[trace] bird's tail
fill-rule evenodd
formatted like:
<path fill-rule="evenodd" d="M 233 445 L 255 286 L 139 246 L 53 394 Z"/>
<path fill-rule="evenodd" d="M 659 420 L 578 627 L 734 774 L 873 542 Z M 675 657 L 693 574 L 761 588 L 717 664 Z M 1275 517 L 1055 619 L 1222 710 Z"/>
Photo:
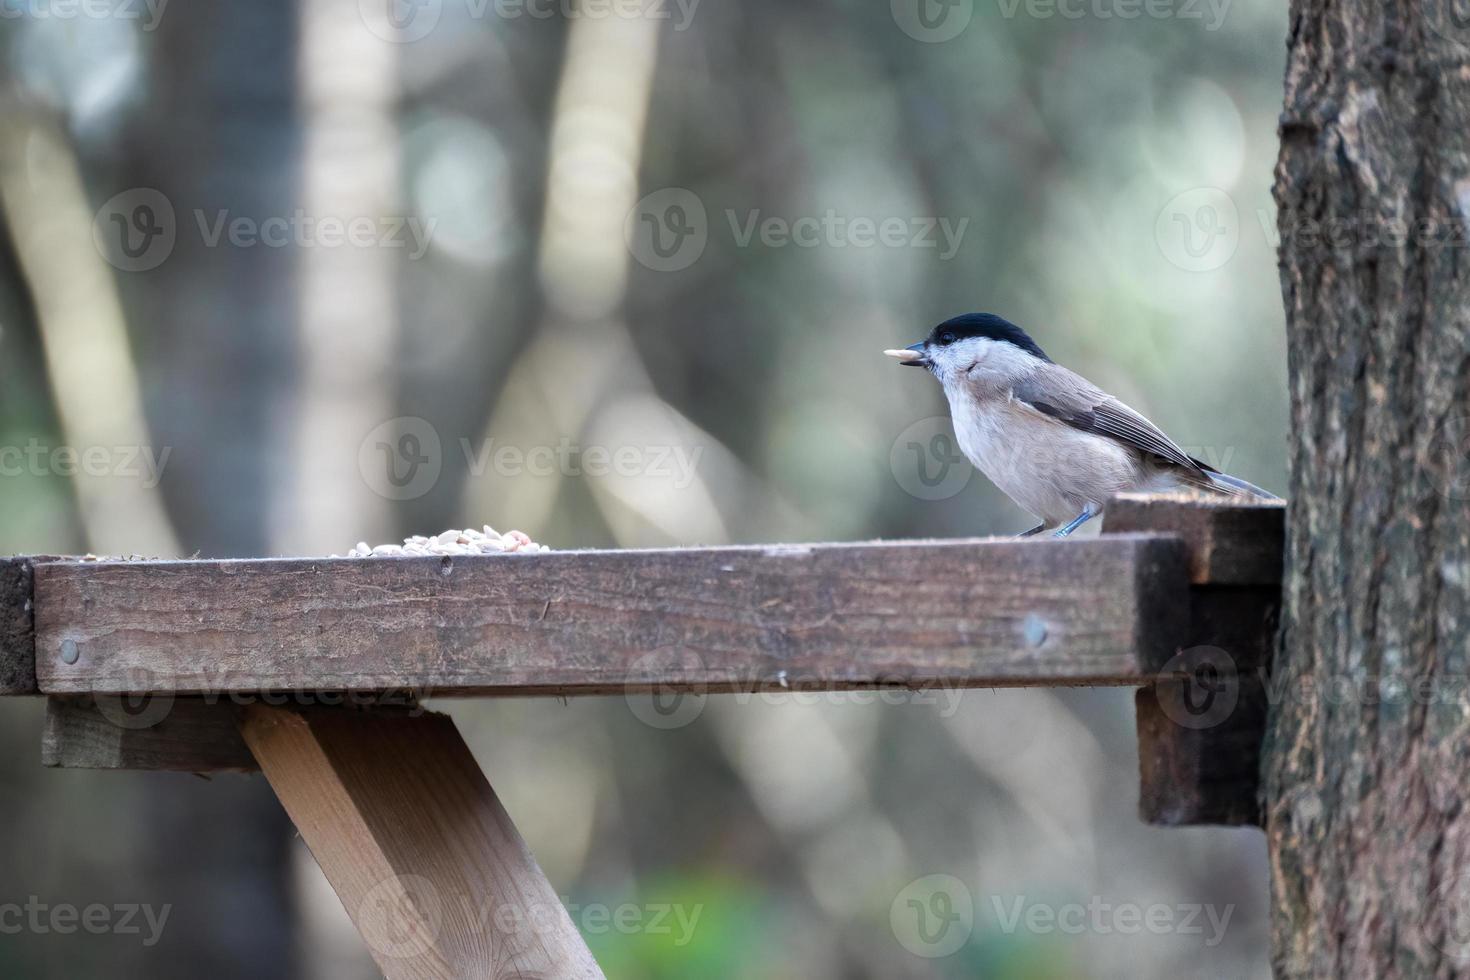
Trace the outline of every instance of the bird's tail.
<path fill-rule="evenodd" d="M 1275 495 L 1246 481 L 1217 470 L 1207 464 L 1194 460 L 1201 472 L 1198 479 L 1187 481 L 1201 489 L 1211 490 L 1234 496 L 1247 495 L 1270 501 L 1276 501 L 1282 499 Z"/>

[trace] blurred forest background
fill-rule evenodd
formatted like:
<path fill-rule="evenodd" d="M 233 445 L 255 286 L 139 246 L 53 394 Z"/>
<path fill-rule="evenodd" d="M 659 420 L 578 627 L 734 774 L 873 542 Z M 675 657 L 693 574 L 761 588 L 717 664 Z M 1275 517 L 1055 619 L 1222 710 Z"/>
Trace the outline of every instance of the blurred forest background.
<path fill-rule="evenodd" d="M 616 2 L 612 0 L 258 0 L 230 3 L 9 0 L 0 5 L 0 268 L 0 553 L 318 555 L 456 526 L 518 528 L 553 548 L 1011 534 L 1028 519 L 954 457 L 939 387 L 879 356 L 959 311 L 994 310 L 1028 327 L 1050 354 L 1142 409 L 1198 455 L 1273 490 L 1285 488 L 1285 358 L 1270 196 L 1287 14 L 1268 0 L 984 0 Z M 613 928 L 573 911 L 610 978 L 1266 976 L 1265 853 L 1254 831 L 1150 829 L 1139 824 L 1131 691 L 975 691 L 866 706 L 847 698 L 710 698 L 673 726 L 626 699 L 446 703 L 559 892 L 577 909 L 678 907 L 693 929 Z M 261 778 L 43 771 L 38 765 L 39 702 L 0 705 L 0 902 L 171 904 L 160 939 L 29 930 L 0 936 L 0 976 L 369 978 L 374 966 Z M 945 957 L 892 924 L 909 884 L 937 872 L 957 878 L 973 906 L 973 927 Z M 1168 906 L 1177 929 L 1039 928 L 1011 918 L 1015 906 Z M 1180 909 L 1231 910 L 1221 936 L 1202 912 L 1190 931 Z"/>

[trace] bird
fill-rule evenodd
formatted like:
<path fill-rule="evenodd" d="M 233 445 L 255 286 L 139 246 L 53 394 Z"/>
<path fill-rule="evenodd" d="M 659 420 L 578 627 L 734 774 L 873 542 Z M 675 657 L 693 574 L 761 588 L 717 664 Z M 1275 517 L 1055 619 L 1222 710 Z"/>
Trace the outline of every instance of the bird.
<path fill-rule="evenodd" d="M 1113 495 L 1130 492 L 1162 492 L 1191 489 L 1237 497 L 1278 500 L 1273 494 L 1191 457 L 1147 418 L 1076 373 L 1054 362 L 1022 328 L 994 313 L 968 313 L 937 324 L 925 340 L 905 348 L 883 351 L 904 365 L 925 368 L 942 384 L 960 450 L 991 482 L 1041 523 L 1018 536 L 1027 538 L 1051 529 L 1062 539 L 1102 512 Z"/>

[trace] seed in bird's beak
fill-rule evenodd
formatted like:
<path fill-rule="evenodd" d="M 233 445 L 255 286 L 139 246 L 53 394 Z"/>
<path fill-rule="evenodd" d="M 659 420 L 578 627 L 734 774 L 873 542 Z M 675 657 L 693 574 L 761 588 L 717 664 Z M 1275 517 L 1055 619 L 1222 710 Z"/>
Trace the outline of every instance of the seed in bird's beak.
<path fill-rule="evenodd" d="M 884 351 L 885 355 L 896 358 L 902 365 L 911 366 L 929 367 L 931 363 L 923 344 L 919 343 L 904 349 L 892 349 Z"/>

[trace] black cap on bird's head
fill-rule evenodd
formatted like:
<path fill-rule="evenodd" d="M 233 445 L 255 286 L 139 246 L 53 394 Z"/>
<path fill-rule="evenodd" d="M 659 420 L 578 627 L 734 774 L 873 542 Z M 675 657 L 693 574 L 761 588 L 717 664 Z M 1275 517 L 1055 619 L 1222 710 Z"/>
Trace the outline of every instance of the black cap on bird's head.
<path fill-rule="evenodd" d="M 888 350 L 883 353 L 901 360 L 902 365 L 930 367 L 930 352 L 970 338 L 977 338 L 1008 343 L 1037 358 L 1049 362 L 1050 358 L 1023 329 L 1000 316 L 990 313 L 970 313 L 954 317 L 935 326 L 926 340 L 900 350 Z"/>

